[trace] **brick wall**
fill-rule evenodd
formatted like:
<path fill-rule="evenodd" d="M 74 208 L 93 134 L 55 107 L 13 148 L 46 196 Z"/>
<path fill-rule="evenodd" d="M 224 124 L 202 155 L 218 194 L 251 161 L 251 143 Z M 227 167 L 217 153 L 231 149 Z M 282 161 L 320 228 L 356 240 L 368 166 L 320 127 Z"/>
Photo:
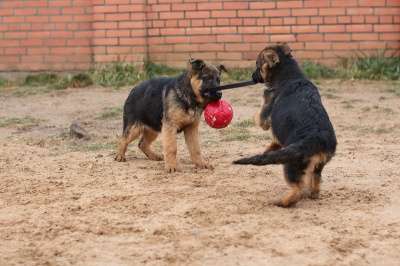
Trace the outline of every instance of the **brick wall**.
<path fill-rule="evenodd" d="M 256 54 L 269 42 L 285 41 L 291 45 L 297 58 L 315 60 L 330 64 L 334 63 L 338 58 L 351 55 L 358 51 L 369 53 L 385 48 L 389 54 L 400 50 L 400 0 L 359 0 L 251 1 L 179 0 L 41 0 L 34 1 L 21 0 L 0 0 L 0 71 L 68 70 L 85 69 L 94 64 L 120 60 L 141 63 L 146 59 L 157 62 L 178 66 L 184 65 L 189 56 L 222 62 L 230 66 L 239 66 L 243 67 L 253 65 Z"/>

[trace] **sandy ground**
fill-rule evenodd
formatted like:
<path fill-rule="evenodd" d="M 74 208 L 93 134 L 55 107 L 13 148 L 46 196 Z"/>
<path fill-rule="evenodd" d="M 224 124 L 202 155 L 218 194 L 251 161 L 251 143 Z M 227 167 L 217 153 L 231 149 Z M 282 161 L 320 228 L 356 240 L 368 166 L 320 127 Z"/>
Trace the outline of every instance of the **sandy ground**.
<path fill-rule="evenodd" d="M 227 130 L 214 130 L 203 124 L 201 130 L 203 153 L 215 165 L 215 170 L 195 170 L 191 164 L 184 143 L 183 136 L 179 136 L 179 159 L 182 171 L 175 174 L 165 174 L 162 162 L 147 161 L 135 143 L 130 146 L 126 163 L 118 163 L 113 160 L 116 139 L 121 130 L 120 109 L 128 93 L 128 88 L 119 91 L 98 88 L 66 90 L 62 92 L 24 97 L 17 97 L 4 93 L 0 95 L 0 118 L 25 118 L 21 121 L 4 123 L 0 128 L 0 265 L 281 265 L 400 265 L 400 97 L 388 91 L 395 85 L 382 82 L 323 81 L 319 83 L 325 104 L 336 130 L 339 144 L 337 154 L 324 170 L 321 199 L 315 201 L 303 200 L 294 208 L 284 210 L 269 203 L 287 191 L 280 166 L 257 167 L 230 165 L 233 159 L 262 151 L 269 140 L 269 133 L 254 127 L 249 121 L 258 108 L 262 92 L 258 86 L 224 93 L 224 97 L 232 103 L 235 113 L 234 121 Z M 91 141 L 72 140 L 68 134 L 68 126 L 75 118 L 79 120 L 91 134 Z M 159 140 L 155 144 L 155 150 L 161 151 Z"/>

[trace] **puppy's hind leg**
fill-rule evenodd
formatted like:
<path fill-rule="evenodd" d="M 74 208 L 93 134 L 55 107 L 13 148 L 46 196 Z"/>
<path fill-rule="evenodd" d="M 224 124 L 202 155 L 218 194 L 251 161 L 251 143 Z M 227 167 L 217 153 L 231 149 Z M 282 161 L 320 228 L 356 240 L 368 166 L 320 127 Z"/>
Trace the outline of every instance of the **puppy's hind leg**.
<path fill-rule="evenodd" d="M 290 184 L 291 190 L 282 198 L 275 201 L 274 205 L 281 207 L 285 207 L 285 208 L 294 206 L 298 201 L 300 201 L 303 195 L 303 192 L 305 180 L 304 181 L 305 176 L 303 171 L 305 168 L 305 166 L 300 164 L 288 164 L 290 163 L 284 165 L 284 172 L 286 181 Z"/>
<path fill-rule="evenodd" d="M 151 129 L 145 127 L 143 133 L 143 135 L 139 143 L 139 147 L 146 156 L 151 160 L 159 161 L 163 160 L 163 156 L 159 155 L 152 151 L 151 147 L 151 143 L 157 138 L 158 134 L 159 133 Z"/>
<path fill-rule="evenodd" d="M 129 127 L 124 131 L 123 135 L 120 139 L 118 147 L 117 156 L 116 154 L 115 160 L 121 162 L 125 162 L 126 160 L 125 155 L 127 148 L 128 144 L 132 142 L 134 140 L 139 137 L 143 130 L 143 126 L 135 124 Z"/>

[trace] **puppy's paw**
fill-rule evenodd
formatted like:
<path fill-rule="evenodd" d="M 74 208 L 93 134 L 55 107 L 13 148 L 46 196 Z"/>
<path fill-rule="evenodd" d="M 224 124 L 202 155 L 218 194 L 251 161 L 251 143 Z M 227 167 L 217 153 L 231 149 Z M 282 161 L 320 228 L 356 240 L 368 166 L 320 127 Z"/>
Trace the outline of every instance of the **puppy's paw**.
<path fill-rule="evenodd" d="M 118 154 L 114 159 L 115 161 L 122 162 L 126 162 L 126 159 L 124 155 Z"/>
<path fill-rule="evenodd" d="M 155 161 L 162 161 L 164 160 L 163 156 L 156 154 L 152 154 L 148 156 L 149 159 Z"/>
<path fill-rule="evenodd" d="M 276 200 L 272 201 L 272 203 L 273 205 L 278 207 L 287 208 L 295 206 L 296 202 L 292 203 L 294 202 L 288 202 L 281 199 Z"/>
<path fill-rule="evenodd" d="M 207 169 L 212 170 L 214 169 L 213 165 L 212 165 L 205 161 L 203 161 L 195 163 L 195 168 L 200 169 Z"/>
<path fill-rule="evenodd" d="M 316 191 L 314 191 L 310 193 L 308 197 L 313 200 L 315 200 L 319 199 L 320 193 Z"/>
<path fill-rule="evenodd" d="M 168 173 L 174 173 L 178 171 L 179 171 L 176 165 L 165 165 L 165 171 Z"/>

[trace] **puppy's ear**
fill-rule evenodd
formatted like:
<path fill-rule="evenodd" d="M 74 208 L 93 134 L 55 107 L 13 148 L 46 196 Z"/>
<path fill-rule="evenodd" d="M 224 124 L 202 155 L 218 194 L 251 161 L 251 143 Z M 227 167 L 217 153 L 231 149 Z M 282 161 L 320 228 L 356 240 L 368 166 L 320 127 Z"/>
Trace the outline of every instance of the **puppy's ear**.
<path fill-rule="evenodd" d="M 205 62 L 204 61 L 200 59 L 196 59 L 190 58 L 189 63 L 189 70 L 192 70 L 197 72 L 202 70 L 204 68 L 205 64 Z"/>
<path fill-rule="evenodd" d="M 268 49 L 263 52 L 264 61 L 268 66 L 270 68 L 274 67 L 274 66 L 280 62 L 278 53 L 274 50 L 270 49 Z"/>
<path fill-rule="evenodd" d="M 221 74 L 223 72 L 228 73 L 228 72 L 224 65 L 220 64 L 217 66 L 217 68 Z"/>
<path fill-rule="evenodd" d="M 279 46 L 280 44 L 282 50 L 285 55 L 291 55 L 292 50 L 291 49 L 288 45 L 287 43 L 279 43 Z"/>

